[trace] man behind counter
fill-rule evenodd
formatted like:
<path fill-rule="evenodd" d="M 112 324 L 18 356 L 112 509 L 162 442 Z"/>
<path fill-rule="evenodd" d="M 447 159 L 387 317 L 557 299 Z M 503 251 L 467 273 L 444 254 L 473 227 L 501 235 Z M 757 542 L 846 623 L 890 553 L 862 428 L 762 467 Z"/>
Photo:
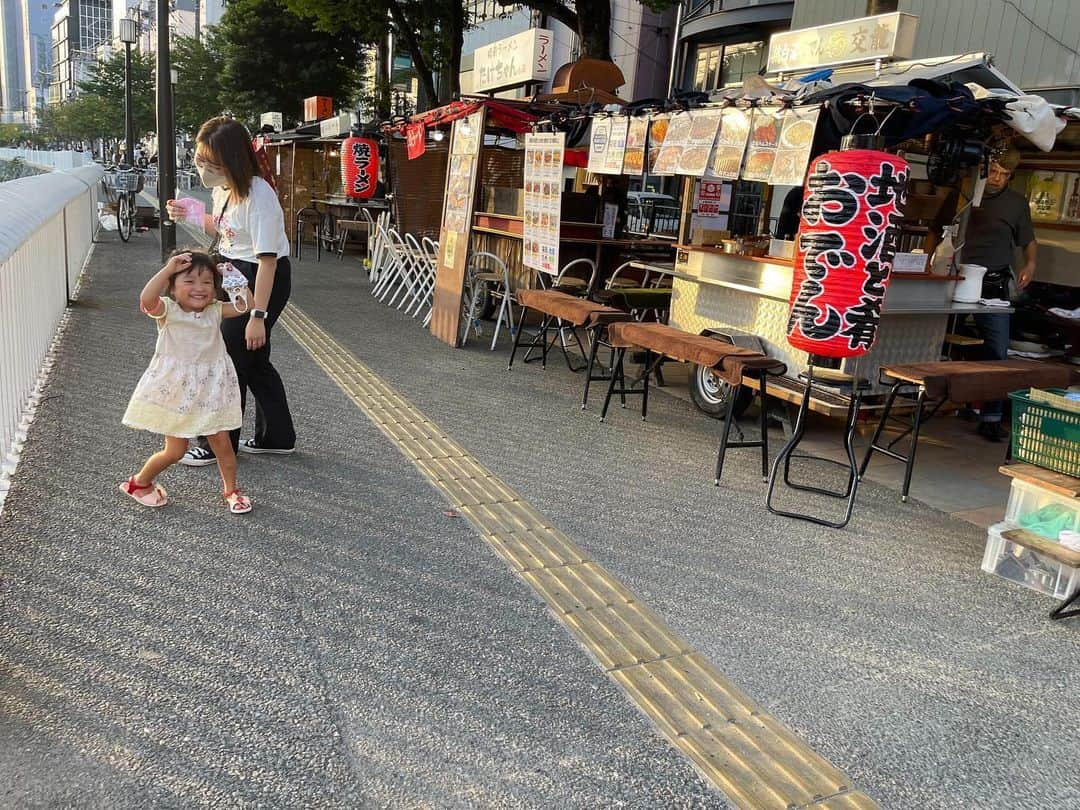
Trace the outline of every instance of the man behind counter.
<path fill-rule="evenodd" d="M 1018 290 L 1024 290 L 1032 280 L 1035 271 L 1037 246 L 1031 221 L 1028 200 L 1007 186 L 1019 162 L 1019 153 L 1011 147 L 991 159 L 984 195 L 980 207 L 972 209 L 961 254 L 965 263 L 987 267 L 982 286 L 982 298 L 1010 299 L 1009 288 L 1016 247 L 1023 250 L 1023 263 L 1018 272 L 1016 282 Z M 1008 358 L 1010 324 L 1009 313 L 975 314 L 975 323 L 984 342 L 984 358 L 990 360 L 1003 360 Z M 989 441 L 1001 442 L 1007 435 L 1001 423 L 1005 401 L 983 402 L 978 434 Z"/>

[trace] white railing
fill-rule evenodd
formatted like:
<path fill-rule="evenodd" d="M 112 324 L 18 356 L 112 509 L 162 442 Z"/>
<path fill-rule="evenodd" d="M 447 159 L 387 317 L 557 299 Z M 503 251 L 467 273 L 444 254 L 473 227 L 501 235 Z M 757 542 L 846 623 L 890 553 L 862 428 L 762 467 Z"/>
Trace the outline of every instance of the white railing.
<path fill-rule="evenodd" d="M 13 471 L 32 410 L 35 388 L 39 383 L 44 362 L 91 249 L 98 222 L 97 207 L 103 172 L 100 166 L 89 166 L 65 172 L 61 171 L 0 183 L 0 506 L 6 492 L 6 477 Z"/>
<path fill-rule="evenodd" d="M 62 170 L 68 170 L 92 164 L 93 160 L 89 152 L 39 150 L 15 148 L 0 148 L 0 160 L 11 160 L 18 158 L 29 164 L 40 167 Z"/>

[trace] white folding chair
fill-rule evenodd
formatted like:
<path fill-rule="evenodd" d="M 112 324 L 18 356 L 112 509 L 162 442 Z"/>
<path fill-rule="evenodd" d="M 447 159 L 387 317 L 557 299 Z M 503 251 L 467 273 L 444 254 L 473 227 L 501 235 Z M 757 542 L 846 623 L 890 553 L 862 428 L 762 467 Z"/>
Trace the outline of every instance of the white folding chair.
<path fill-rule="evenodd" d="M 490 349 L 494 351 L 499 333 L 505 320 L 512 336 L 516 333 L 512 304 L 512 290 L 509 269 L 504 261 L 494 254 L 487 252 L 477 252 L 470 256 L 466 272 L 468 279 L 467 289 L 471 290 L 470 298 L 467 314 L 467 326 L 472 326 L 480 335 L 478 305 L 478 300 L 481 295 L 481 287 L 487 286 L 490 294 L 501 299 Z M 495 271 L 483 270 L 477 265 L 481 263 L 494 265 Z M 462 344 L 467 341 L 467 329 Z"/>
<path fill-rule="evenodd" d="M 373 295 L 383 302 L 392 294 L 397 292 L 404 282 L 405 272 L 404 242 L 395 228 L 383 228 L 382 237 L 384 241 L 380 277 L 373 289 Z"/>

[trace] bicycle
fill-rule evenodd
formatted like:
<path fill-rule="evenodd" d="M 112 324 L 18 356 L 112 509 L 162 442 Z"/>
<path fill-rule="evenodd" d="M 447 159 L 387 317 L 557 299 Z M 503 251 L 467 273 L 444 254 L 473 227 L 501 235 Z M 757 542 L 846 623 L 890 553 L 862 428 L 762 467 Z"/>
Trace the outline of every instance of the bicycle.
<path fill-rule="evenodd" d="M 109 204 L 116 207 L 119 234 L 122 241 L 128 242 L 135 229 L 135 219 L 137 211 L 137 194 L 144 189 L 144 175 L 141 169 L 124 166 L 109 166 L 106 171 L 103 182 Z"/>

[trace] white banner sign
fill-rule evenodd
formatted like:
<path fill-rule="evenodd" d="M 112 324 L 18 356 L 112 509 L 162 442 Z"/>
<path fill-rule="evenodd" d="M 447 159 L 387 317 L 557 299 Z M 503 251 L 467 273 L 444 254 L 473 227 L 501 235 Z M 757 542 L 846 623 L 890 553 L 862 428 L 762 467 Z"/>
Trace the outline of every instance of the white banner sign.
<path fill-rule="evenodd" d="M 565 140 L 565 133 L 536 133 L 525 135 L 523 264 L 552 275 L 557 275 L 559 268 L 559 250 L 562 180 Z"/>
<path fill-rule="evenodd" d="M 482 92 L 519 85 L 534 81 L 543 82 L 551 79 L 554 41 L 553 32 L 547 29 L 530 29 L 514 36 L 477 48 L 474 54 L 474 71 L 473 92 Z"/>

